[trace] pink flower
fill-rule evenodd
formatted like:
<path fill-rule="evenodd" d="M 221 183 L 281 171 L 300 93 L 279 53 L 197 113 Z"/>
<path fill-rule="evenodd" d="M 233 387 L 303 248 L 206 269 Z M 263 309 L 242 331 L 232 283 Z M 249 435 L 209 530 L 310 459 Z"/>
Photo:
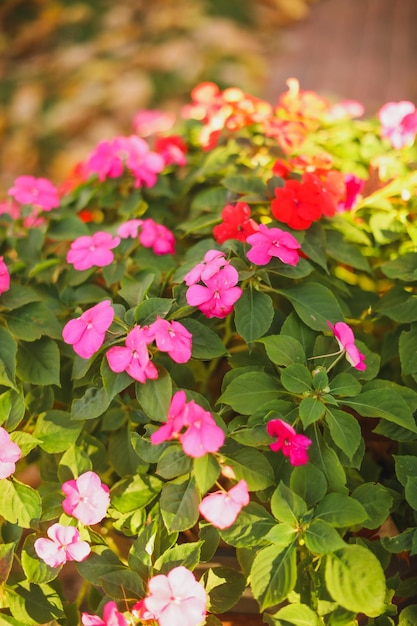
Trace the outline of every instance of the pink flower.
<path fill-rule="evenodd" d="M 114 237 L 109 233 L 102 231 L 98 231 L 91 236 L 84 235 L 73 241 L 66 257 L 67 262 L 73 265 L 75 269 L 80 271 L 89 269 L 95 266 L 102 267 L 106 266 L 112 263 L 114 259 L 114 254 L 110 251 L 120 244 L 120 237 Z"/>
<path fill-rule="evenodd" d="M 399 149 L 413 145 L 417 131 L 417 111 L 415 105 L 409 101 L 401 101 L 399 102 L 388 102 L 380 109 L 377 115 L 381 125 L 381 136 L 388 139 L 394 148 Z"/>
<path fill-rule="evenodd" d="M 169 229 L 149 218 L 143 221 L 141 225 L 141 231 L 139 235 L 139 240 L 142 245 L 147 248 L 152 248 L 154 253 L 158 255 L 173 254 L 175 253 L 175 238 L 173 234 Z"/>
<path fill-rule="evenodd" d="M 85 541 L 81 541 L 78 529 L 72 526 L 63 526 L 57 522 L 48 528 L 47 532 L 49 539 L 44 538 L 40 538 L 35 541 L 34 546 L 35 551 L 39 558 L 43 560 L 48 565 L 52 567 L 57 567 L 64 564 L 68 561 L 75 561 L 80 562 L 86 560 L 91 551 L 90 545 Z"/>
<path fill-rule="evenodd" d="M 91 615 L 87 613 L 83 612 L 81 616 L 81 621 L 84 626 L 129 626 L 127 621 L 123 614 L 118 611 L 116 603 L 114 601 L 110 601 L 105 604 L 103 612 L 103 619 L 95 615 Z"/>
<path fill-rule="evenodd" d="M 133 135 L 127 138 L 127 166 L 135 178 L 134 187 L 140 187 L 144 185 L 149 188 L 155 185 L 157 178 L 157 174 L 161 172 L 165 166 L 164 158 L 159 154 L 150 151 L 147 142 L 139 137 Z"/>
<path fill-rule="evenodd" d="M 201 502 L 199 506 L 200 513 L 215 527 L 221 529 L 227 528 L 234 523 L 242 508 L 249 503 L 249 496 L 247 483 L 241 479 L 236 485 L 229 490 L 229 492 L 219 491 L 207 495 Z"/>
<path fill-rule="evenodd" d="M 302 465 L 308 462 L 307 448 L 311 445 L 312 441 L 304 435 L 297 433 L 291 425 L 280 419 L 273 419 L 267 423 L 267 431 L 270 436 L 277 437 L 277 441 L 270 444 L 271 450 L 276 451 L 282 450 L 284 456 L 289 457 L 290 463 L 294 466 Z"/>
<path fill-rule="evenodd" d="M 150 360 L 148 345 L 152 340 L 147 336 L 147 331 L 139 326 L 135 326 L 128 334 L 125 341 L 125 346 L 114 346 L 107 351 L 106 355 L 109 366 L 111 370 L 118 373 L 125 371 L 134 379 L 144 384 L 147 379 L 156 379 L 158 376 L 158 372 L 155 366 Z"/>
<path fill-rule="evenodd" d="M 202 623 L 206 614 L 206 606 L 207 598 L 205 589 L 195 578 L 192 572 L 183 566 L 174 567 L 167 575 L 156 575 L 148 581 L 148 591 L 149 595 L 145 598 L 144 603 L 146 608 L 160 626 L 197 626 Z"/>
<path fill-rule="evenodd" d="M 345 118 L 357 118 L 361 117 L 364 113 L 364 107 L 362 103 L 358 101 L 354 100 L 344 100 L 335 104 L 331 107 L 327 113 L 326 117 L 331 120 L 339 120 Z"/>
<path fill-rule="evenodd" d="M 137 219 L 133 219 L 125 222 L 118 227 L 117 234 L 122 238 L 136 238 L 138 235 L 139 228 L 142 224 L 144 220 Z"/>
<path fill-rule="evenodd" d="M 234 284 L 236 284 L 238 280 L 238 272 L 231 266 L 229 264 L 225 257 L 225 253 L 217 250 L 209 250 L 205 255 L 203 261 L 199 263 L 184 276 L 184 281 L 188 287 L 199 282 L 200 280 L 204 282 L 218 272 L 218 271 L 226 266 L 229 266 L 229 277 Z"/>
<path fill-rule="evenodd" d="M 92 471 L 88 471 L 79 476 L 76 480 L 65 481 L 62 485 L 62 490 L 66 497 L 62 503 L 62 506 L 66 514 L 74 517 L 86 525 L 91 525 L 99 523 L 106 515 L 108 506 L 110 502 L 109 489 L 106 484 L 102 484 L 98 475 Z"/>
<path fill-rule="evenodd" d="M 356 204 L 358 196 L 362 193 L 365 184 L 364 180 L 359 178 L 352 174 L 345 174 L 345 187 L 346 191 L 344 200 L 340 201 L 337 208 L 338 212 L 349 210 Z"/>
<path fill-rule="evenodd" d="M 42 178 L 36 178 L 32 176 L 21 176 L 15 179 L 13 187 L 9 189 L 8 194 L 14 197 L 20 204 L 32 204 L 41 207 L 43 210 L 48 211 L 59 206 L 59 200 L 57 188 L 48 179 Z"/>
<path fill-rule="evenodd" d="M 123 173 L 125 160 L 127 155 L 126 144 L 123 137 L 118 137 L 109 141 L 105 140 L 100 141 L 85 163 L 84 168 L 86 177 L 92 174 L 97 174 L 100 181 L 103 181 L 108 178 L 119 178 Z"/>
<path fill-rule="evenodd" d="M 10 286 L 10 275 L 7 266 L 4 261 L 2 256 L 0 256 L 0 295 L 5 292 L 9 290 Z"/>
<path fill-rule="evenodd" d="M 187 146 L 180 136 L 174 135 L 173 136 L 159 137 L 155 140 L 155 149 L 163 158 L 166 165 L 177 164 L 175 165 L 184 166 L 187 162 L 186 158 Z"/>
<path fill-rule="evenodd" d="M 21 206 L 12 200 L 10 198 L 9 200 L 0 202 L 0 215 L 9 215 L 14 220 L 19 219 L 21 212 Z"/>
<path fill-rule="evenodd" d="M 248 236 L 246 240 L 252 247 L 247 253 L 248 260 L 257 265 L 264 265 L 270 262 L 272 257 L 278 257 L 282 262 L 294 266 L 298 264 L 299 256 L 298 249 L 302 247 L 293 235 L 278 228 L 272 228 L 268 229 L 265 224 L 260 224 L 258 232 Z"/>
<path fill-rule="evenodd" d="M 7 478 L 15 472 L 15 464 L 21 457 L 21 451 L 18 445 L 12 441 L 8 432 L 2 427 L 0 427 L 0 479 Z"/>
<path fill-rule="evenodd" d="M 161 111 L 159 110 L 149 110 L 145 109 L 140 111 L 134 116 L 133 123 L 134 130 L 143 137 L 162 132 L 170 131 L 175 122 L 175 114 Z"/>
<path fill-rule="evenodd" d="M 88 359 L 98 351 L 104 342 L 105 334 L 112 322 L 114 317 L 114 311 L 109 300 L 105 300 L 87 310 L 78 318 L 69 321 L 64 327 L 62 334 L 64 341 L 68 344 L 72 345 L 75 352 L 83 358 Z"/>
<path fill-rule="evenodd" d="M 347 361 L 355 368 L 360 371 L 364 371 L 366 369 L 365 360 L 365 355 L 359 352 L 359 351 L 355 344 L 355 338 L 352 330 L 345 322 L 338 322 L 334 325 L 327 321 L 328 326 L 332 330 L 341 350 L 345 352 Z"/>
<path fill-rule="evenodd" d="M 179 439 L 185 454 L 194 458 L 202 457 L 209 452 L 213 453 L 218 451 L 224 443 L 225 436 L 223 431 L 215 422 L 210 412 L 206 411 L 192 400 L 187 403 L 185 393 L 183 390 L 174 393 L 168 413 L 168 418 L 167 423 L 163 425 L 151 435 L 151 441 L 154 445 L 173 439 Z"/>
<path fill-rule="evenodd" d="M 163 319 L 158 316 L 157 320 L 150 325 L 148 331 L 149 336 L 154 339 L 158 350 L 168 353 L 172 360 L 178 363 L 185 363 L 189 361 L 191 357 L 192 343 L 192 335 L 181 323 L 174 321 L 170 321 Z"/>

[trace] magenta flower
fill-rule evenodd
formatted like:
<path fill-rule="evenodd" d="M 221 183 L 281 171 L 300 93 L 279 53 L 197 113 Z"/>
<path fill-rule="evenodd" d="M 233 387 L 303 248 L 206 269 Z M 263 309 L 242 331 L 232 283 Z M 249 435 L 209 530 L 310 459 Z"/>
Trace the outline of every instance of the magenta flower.
<path fill-rule="evenodd" d="M 181 166 L 186 165 L 187 161 L 186 157 L 187 147 L 185 143 L 181 137 L 177 135 L 171 135 L 173 136 L 159 137 L 155 139 L 155 149 L 163 158 L 166 166 L 167 165 L 175 164 Z"/>
<path fill-rule="evenodd" d="M 98 475 L 92 471 L 88 471 L 79 476 L 76 480 L 65 481 L 62 485 L 62 490 L 66 497 L 62 503 L 63 510 L 66 514 L 74 517 L 86 525 L 91 525 L 99 523 L 106 515 L 108 506 L 110 502 L 109 489 L 106 484 L 102 484 Z"/>
<path fill-rule="evenodd" d="M 222 529 L 228 528 L 234 523 L 242 508 L 249 503 L 249 496 L 247 482 L 241 479 L 237 484 L 230 489 L 229 492 L 219 491 L 207 495 L 201 502 L 199 506 L 199 511 L 211 524 L 217 528 Z"/>
<path fill-rule="evenodd" d="M 258 232 L 248 236 L 246 240 L 252 247 L 247 253 L 248 260 L 257 265 L 264 265 L 270 262 L 273 257 L 278 257 L 283 263 L 294 266 L 298 264 L 299 256 L 298 249 L 302 247 L 293 235 L 278 228 L 272 228 L 268 229 L 265 224 L 260 224 Z"/>
<path fill-rule="evenodd" d="M 117 373 L 125 371 L 134 379 L 144 384 L 147 379 L 156 379 L 158 376 L 158 371 L 151 361 L 148 349 L 148 344 L 153 340 L 148 337 L 147 330 L 136 325 L 128 334 L 125 341 L 125 346 L 114 346 L 109 349 L 106 354 L 107 359 L 110 369 Z"/>
<path fill-rule="evenodd" d="M 158 255 L 173 254 L 175 253 L 175 238 L 173 234 L 169 229 L 149 218 L 143 221 L 141 225 L 141 231 L 139 235 L 139 240 L 142 245 L 147 248 L 152 248 L 153 252 Z"/>
<path fill-rule="evenodd" d="M 191 357 L 192 343 L 192 334 L 180 323 L 176 321 L 170 321 L 163 319 L 158 316 L 157 320 L 150 325 L 147 332 L 155 341 L 158 351 L 167 352 L 171 359 L 177 363 L 185 363 L 189 361 Z"/>
<path fill-rule="evenodd" d="M 200 281 L 204 282 L 215 274 L 221 269 L 228 265 L 229 268 L 229 277 L 233 284 L 236 284 L 238 280 L 238 272 L 231 266 L 229 264 L 225 257 L 225 253 L 217 250 L 209 250 L 205 255 L 203 261 L 197 265 L 185 275 L 184 280 L 187 286 L 190 286 L 196 284 Z"/>
<path fill-rule="evenodd" d="M 135 178 L 134 186 L 137 187 L 145 186 L 149 188 L 155 185 L 157 179 L 157 175 L 164 169 L 165 165 L 163 157 L 159 154 L 150 151 L 148 145 L 145 140 L 137 136 L 133 135 L 127 138 L 127 166 Z"/>
<path fill-rule="evenodd" d="M 48 179 L 42 178 L 36 178 L 32 176 L 21 176 L 15 179 L 13 187 L 9 189 L 8 194 L 15 198 L 15 200 L 22 204 L 32 204 L 41 207 L 43 210 L 48 211 L 59 206 L 59 200 L 57 188 Z"/>
<path fill-rule="evenodd" d="M 103 618 L 83 612 L 81 616 L 81 621 L 84 626 L 128 626 L 128 623 L 126 619 L 123 614 L 118 611 L 116 603 L 114 601 L 110 601 L 105 604 L 103 612 Z"/>
<path fill-rule="evenodd" d="M 117 234 L 122 238 L 135 238 L 138 236 L 139 228 L 142 224 L 144 220 L 137 219 L 133 219 L 125 222 L 118 227 Z"/>
<path fill-rule="evenodd" d="M 111 250 L 120 244 L 120 237 L 114 237 L 109 233 L 102 231 L 98 231 L 91 236 L 84 235 L 79 237 L 73 241 L 66 257 L 67 262 L 73 265 L 75 269 L 80 271 L 89 269 L 95 266 L 102 267 L 106 266 L 112 263 L 114 259 L 114 255 Z"/>
<path fill-rule="evenodd" d="M 178 391 L 173 396 L 168 413 L 167 423 L 163 425 L 151 435 L 151 441 L 154 445 L 173 439 L 179 439 L 185 454 L 194 458 L 199 458 L 209 452 L 213 453 L 218 451 L 224 443 L 225 436 L 223 431 L 215 422 L 210 412 L 206 411 L 199 405 L 192 400 L 187 403 L 184 391 Z"/>
<path fill-rule="evenodd" d="M 344 350 L 347 361 L 355 368 L 360 371 L 364 371 L 366 369 L 365 360 L 365 355 L 359 352 L 359 351 L 355 344 L 355 338 L 352 330 L 345 322 L 338 322 L 334 325 L 327 321 L 328 326 L 332 330 L 342 352 Z"/>
<path fill-rule="evenodd" d="M 57 522 L 48 528 L 47 532 L 49 539 L 45 538 L 40 538 L 35 541 L 34 546 L 35 551 L 39 558 L 43 560 L 48 565 L 52 567 L 57 567 L 64 564 L 68 561 L 75 561 L 80 562 L 85 560 L 91 552 L 90 545 L 85 541 L 81 541 L 78 529 L 72 526 L 63 526 Z"/>
<path fill-rule="evenodd" d="M 280 419 L 273 419 L 268 422 L 267 427 L 268 434 L 273 437 L 277 437 L 277 441 L 270 444 L 271 450 L 276 451 L 282 450 L 284 456 L 289 457 L 290 463 L 294 466 L 302 465 L 308 462 L 307 448 L 311 445 L 312 441 L 302 434 L 297 434 L 293 427 L 286 422 Z"/>
<path fill-rule="evenodd" d="M 96 173 L 101 182 L 108 178 L 119 178 L 123 173 L 125 160 L 127 153 L 125 141 L 125 137 L 116 137 L 110 141 L 106 140 L 100 141 L 89 157 L 84 165 L 85 173 L 88 176 Z"/>
<path fill-rule="evenodd" d="M 216 317 L 223 318 L 233 311 L 234 304 L 240 297 L 242 293 L 242 289 L 234 285 L 231 276 L 234 276 L 236 271 L 232 266 L 228 265 L 205 281 L 205 285 L 196 284 L 189 287 L 186 293 L 186 297 L 187 303 L 191 306 L 195 306 L 208 318 Z"/>
<path fill-rule="evenodd" d="M 397 149 L 413 145 L 417 132 L 417 111 L 415 105 L 409 101 L 401 101 L 399 102 L 388 102 L 380 109 L 377 115 L 381 125 L 381 136 L 388 139 L 392 146 Z"/>
<path fill-rule="evenodd" d="M 9 290 L 10 286 L 10 275 L 7 266 L 4 261 L 2 256 L 0 256 L 0 295 L 5 292 Z"/>
<path fill-rule="evenodd" d="M 358 196 L 362 193 L 365 184 L 364 180 L 359 178 L 352 174 L 345 174 L 345 187 L 346 191 L 344 200 L 340 201 L 338 204 L 337 210 L 340 212 L 352 209 L 352 207 L 356 204 Z"/>
<path fill-rule="evenodd" d="M 145 607 L 160 626 L 197 626 L 202 623 L 206 614 L 206 606 L 207 598 L 205 589 L 195 578 L 192 572 L 183 566 L 174 567 L 167 575 L 156 575 L 148 581 L 148 595 L 144 601 Z"/>
<path fill-rule="evenodd" d="M 0 427 L 0 479 L 8 478 L 10 476 L 15 472 L 15 464 L 21 457 L 21 451 L 18 445 L 12 441 L 8 432 L 2 427 Z"/>
<path fill-rule="evenodd" d="M 100 348 L 104 342 L 105 334 L 112 322 L 114 317 L 114 311 L 109 300 L 105 300 L 87 310 L 78 318 L 71 320 L 64 326 L 62 334 L 64 341 L 68 344 L 72 345 L 75 352 L 83 358 L 88 359 L 94 355 Z"/>

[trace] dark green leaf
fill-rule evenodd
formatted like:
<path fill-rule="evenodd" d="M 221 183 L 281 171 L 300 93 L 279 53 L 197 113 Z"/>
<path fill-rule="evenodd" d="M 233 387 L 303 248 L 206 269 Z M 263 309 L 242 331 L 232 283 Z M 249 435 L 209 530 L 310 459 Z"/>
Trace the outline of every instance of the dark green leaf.
<path fill-rule="evenodd" d="M 247 343 L 249 343 L 263 336 L 271 326 L 274 315 L 274 310 L 271 298 L 267 295 L 260 292 L 254 289 L 246 289 L 234 306 L 236 330 Z"/>

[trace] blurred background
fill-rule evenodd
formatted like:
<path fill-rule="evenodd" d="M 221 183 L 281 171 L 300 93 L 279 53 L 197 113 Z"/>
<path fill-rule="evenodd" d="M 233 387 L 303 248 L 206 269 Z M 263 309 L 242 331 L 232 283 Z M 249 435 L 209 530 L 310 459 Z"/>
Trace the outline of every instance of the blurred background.
<path fill-rule="evenodd" d="M 417 0 L 0 0 L 0 201 L 18 174 L 45 175 L 57 184 L 78 160 L 83 159 L 100 139 L 132 133 L 131 118 L 139 109 L 156 107 L 176 113 L 189 98 L 190 90 L 200 81 L 212 80 L 221 87 L 234 86 L 274 103 L 286 88 L 285 81 L 290 76 L 298 77 L 303 89 L 314 89 L 333 100 L 344 98 L 359 99 L 365 104 L 367 113 L 372 114 L 387 100 L 417 99 L 416 61 L 417 57 Z"/>

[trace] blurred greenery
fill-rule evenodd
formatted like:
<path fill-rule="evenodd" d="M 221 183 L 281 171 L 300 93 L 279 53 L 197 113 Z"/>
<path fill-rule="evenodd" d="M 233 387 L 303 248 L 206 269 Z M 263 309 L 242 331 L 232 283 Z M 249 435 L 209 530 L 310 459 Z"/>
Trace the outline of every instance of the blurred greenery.
<path fill-rule="evenodd" d="M 237 86 L 255 95 L 261 95 L 267 74 L 268 56 L 276 43 L 280 28 L 287 23 L 305 16 L 310 0 L 145 0 L 4 0 L 0 4 L 0 188 L 4 194 L 18 174 L 46 175 L 58 183 L 77 160 L 85 157 L 97 140 L 123 133 L 131 133 L 131 119 L 138 109 L 156 107 L 177 113 L 196 83 L 210 79 L 222 87 Z"/>

